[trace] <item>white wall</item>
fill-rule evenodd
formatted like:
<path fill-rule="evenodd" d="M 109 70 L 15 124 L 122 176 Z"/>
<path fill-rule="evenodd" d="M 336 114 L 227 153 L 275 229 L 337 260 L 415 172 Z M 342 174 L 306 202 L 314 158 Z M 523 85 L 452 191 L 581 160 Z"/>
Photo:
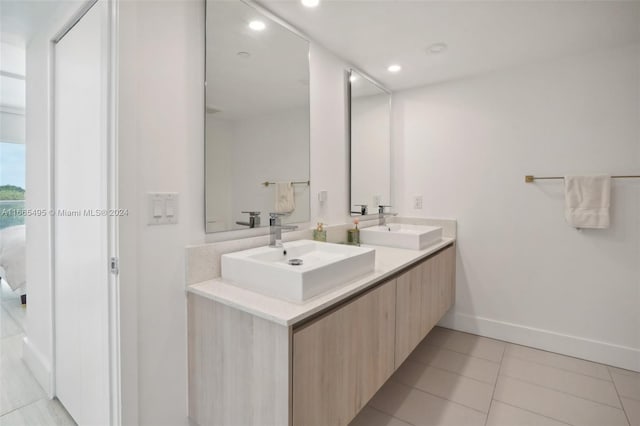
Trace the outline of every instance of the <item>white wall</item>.
<path fill-rule="evenodd" d="M 127 331 L 123 343 L 123 356 L 127 366 L 125 374 L 137 377 L 125 391 L 124 423 L 146 425 L 187 425 L 187 359 L 186 298 L 184 288 L 184 246 L 204 240 L 204 184 L 203 165 L 204 147 L 203 94 L 204 68 L 203 43 L 204 3 L 197 1 L 139 1 L 122 4 L 120 12 L 120 112 L 119 116 L 120 206 L 129 209 L 130 215 L 121 221 L 120 235 L 121 259 L 121 290 L 130 294 L 132 298 L 122 297 L 123 330 Z M 179 221 L 177 225 L 147 226 L 147 192 L 179 192 Z"/>
<path fill-rule="evenodd" d="M 310 107 L 311 119 L 310 123 L 311 141 L 310 147 L 311 209 L 311 223 L 322 222 L 330 224 L 340 224 L 349 220 L 349 190 L 348 155 L 349 151 L 346 122 L 346 87 L 345 72 L 350 66 L 317 44 L 312 43 L 310 54 Z M 324 190 L 328 193 L 327 202 L 319 203 L 317 193 Z"/>
<path fill-rule="evenodd" d="M 442 84 L 404 91 L 394 95 L 394 186 L 402 215 L 457 218 L 458 226 L 457 300 L 453 310 L 442 323 L 446 326 L 633 369 L 640 369 L 640 180 L 614 180 L 611 229 L 577 231 L 566 224 L 563 217 L 563 181 L 539 181 L 534 184 L 524 184 L 524 174 L 551 175 L 595 173 L 638 174 L 640 145 L 640 49 L 638 45 L 510 69 Z M 424 210 L 412 209 L 414 195 L 424 195 Z"/>

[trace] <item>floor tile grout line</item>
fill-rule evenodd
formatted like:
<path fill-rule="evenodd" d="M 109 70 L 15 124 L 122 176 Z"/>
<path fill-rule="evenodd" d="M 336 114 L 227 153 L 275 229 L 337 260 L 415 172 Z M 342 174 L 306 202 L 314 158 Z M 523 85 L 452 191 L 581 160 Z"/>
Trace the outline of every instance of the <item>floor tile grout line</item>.
<path fill-rule="evenodd" d="M 431 364 L 425 362 L 417 359 L 413 359 L 410 357 L 404 362 L 409 361 L 417 363 L 449 373 L 474 381 L 479 383 L 484 384 L 491 386 L 493 384 L 492 383 L 474 378 L 454 371 L 450 370 Z"/>
<path fill-rule="evenodd" d="M 375 407 L 371 406 L 367 404 L 367 408 L 368 407 L 373 410 L 383 414 L 389 416 L 394 419 L 398 420 L 409 425 L 414 426 L 418 426 L 406 420 L 404 420 L 389 413 L 387 413 Z"/>
<path fill-rule="evenodd" d="M 505 375 L 499 375 L 502 377 L 508 378 L 512 380 L 516 380 L 521 382 L 544 389 L 560 393 L 576 398 L 603 406 L 609 408 L 615 409 L 620 411 L 624 411 L 623 408 L 616 407 L 579 396 L 563 391 L 551 388 L 524 380 Z"/>
<path fill-rule="evenodd" d="M 468 332 L 457 330 L 452 329 L 444 327 L 438 326 L 439 328 L 444 329 L 449 331 L 453 334 L 457 333 L 466 335 L 471 336 L 489 341 L 493 343 L 499 343 L 507 345 L 508 344 L 515 344 L 508 341 L 490 337 L 484 336 L 477 334 L 475 334 Z"/>
<path fill-rule="evenodd" d="M 613 405 L 582 396 L 576 395 L 567 391 L 562 390 L 558 389 L 545 385 L 527 380 L 507 374 L 502 373 L 501 375 L 499 372 L 499 376 L 505 377 L 540 387 L 550 390 L 555 391 L 562 393 L 589 401 L 602 405 L 621 410 L 622 408 L 622 404 L 618 407 Z"/>
<path fill-rule="evenodd" d="M 486 358 L 479 357 L 468 353 L 461 352 L 457 350 L 447 347 L 439 345 L 434 344 L 430 342 L 426 341 L 426 337 L 416 348 L 421 345 L 425 345 L 434 348 L 441 349 L 472 358 L 483 361 L 488 362 L 495 364 L 500 364 L 500 361 L 491 360 Z M 498 342 L 501 343 L 503 342 Z"/>
<path fill-rule="evenodd" d="M 626 376 L 640 376 L 640 371 L 636 371 L 623 368 L 610 365 L 605 365 L 610 374 L 616 374 Z M 620 370 L 622 371 L 617 371 Z"/>
<path fill-rule="evenodd" d="M 40 398 L 20 406 L 12 409 L 7 412 L 0 415 L 0 419 L 16 411 L 20 410 L 36 403 L 42 400 L 48 400 L 47 396 Z"/>
<path fill-rule="evenodd" d="M 515 358 L 520 360 L 547 367 L 554 368 L 559 370 L 576 374 L 595 379 L 607 382 L 612 382 L 612 380 L 600 378 L 592 375 L 586 374 L 565 368 L 554 366 L 544 363 L 528 359 L 518 356 L 510 354 L 506 356 L 510 358 Z M 560 354 L 548 352 L 558 356 L 571 358 L 572 359 L 578 359 Z M 536 348 L 532 348 L 524 346 L 524 347 L 537 350 Z M 585 362 L 590 362 L 589 360 Z"/>
<path fill-rule="evenodd" d="M 608 369 L 609 365 L 608 364 L 604 364 L 586 359 L 570 355 L 557 352 L 554 352 L 547 350 L 526 345 L 509 342 L 504 342 L 511 345 L 533 350 L 561 357 L 568 358 L 574 360 L 579 361 Z M 597 378 L 599 377 L 592 376 L 591 377 Z M 606 380 L 605 378 L 600 380 Z M 582 374 L 581 372 L 577 374 Z"/>
<path fill-rule="evenodd" d="M 579 361 L 581 361 L 595 365 L 601 366 L 608 370 L 608 367 L 614 367 L 612 366 L 592 361 L 586 359 L 547 350 L 510 342 L 508 341 L 480 335 L 467 332 L 444 327 L 438 325 L 438 328 L 444 329 L 454 333 L 458 333 L 465 334 L 475 337 L 489 340 L 494 342 L 501 343 L 508 345 L 512 345 L 543 352 L 550 354 L 573 359 Z M 628 370 L 626 371 L 635 372 L 632 370 Z M 599 377 L 589 376 L 592 377 L 597 378 Z M 603 380 L 608 380 L 606 379 L 600 379 Z"/>
<path fill-rule="evenodd" d="M 555 418 L 541 413 L 536 412 L 528 408 L 522 407 L 504 401 L 498 400 L 494 400 L 502 404 L 507 405 L 520 410 L 542 417 L 570 426 L 578 426 L 560 419 Z"/>
<path fill-rule="evenodd" d="M 496 361 L 489 359 L 480 357 L 467 353 L 456 350 L 452 348 L 441 345 L 437 345 L 432 343 L 424 343 L 427 345 L 431 345 L 429 346 L 440 348 L 463 355 L 473 358 L 489 362 L 495 363 L 499 363 L 500 362 Z M 499 343 L 504 344 L 504 342 L 498 341 L 495 342 Z M 424 340 L 417 345 L 420 346 Z M 480 337 L 482 336 L 477 336 Z"/>
<path fill-rule="evenodd" d="M 12 310 L 7 308 L 4 304 L 2 304 L 2 308 L 5 312 L 16 324 L 19 328 L 23 329 L 23 319 L 21 318 L 17 318 L 17 316 L 12 313 Z"/>
<path fill-rule="evenodd" d="M 390 381 L 408 387 L 412 389 L 432 396 L 447 402 L 461 406 L 472 410 L 483 415 L 487 415 L 488 413 L 473 407 L 463 404 L 459 402 L 448 399 L 439 395 L 433 393 L 407 384 L 396 380 L 391 377 Z"/>
<path fill-rule="evenodd" d="M 615 392 L 622 407 L 622 409 L 628 424 L 631 425 L 631 420 L 625 408 L 624 403 L 616 385 L 615 380 L 613 380 L 613 376 L 609 368 L 607 368 L 607 371 L 612 380 Z"/>
<path fill-rule="evenodd" d="M 484 426 L 486 426 L 488 422 L 489 416 L 493 407 L 494 398 L 497 385 L 497 381 L 500 376 L 500 372 L 502 368 L 502 365 L 504 358 L 506 350 L 506 345 L 505 345 L 502 352 L 498 369 L 496 376 L 496 380 L 494 384 L 493 383 L 493 388 L 489 407 L 485 421 Z"/>

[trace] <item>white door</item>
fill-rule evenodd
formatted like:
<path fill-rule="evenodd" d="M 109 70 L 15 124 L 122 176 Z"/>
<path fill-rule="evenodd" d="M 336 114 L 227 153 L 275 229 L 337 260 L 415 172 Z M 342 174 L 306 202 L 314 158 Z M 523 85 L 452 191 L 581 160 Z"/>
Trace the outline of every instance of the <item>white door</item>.
<path fill-rule="evenodd" d="M 109 234 L 108 217 L 96 214 L 108 207 L 108 78 L 109 74 L 108 51 L 108 9 L 106 0 L 99 0 L 54 46 L 54 204 L 56 212 L 54 223 L 55 394 L 79 425 L 111 425 L 110 413 L 109 354 Z"/>

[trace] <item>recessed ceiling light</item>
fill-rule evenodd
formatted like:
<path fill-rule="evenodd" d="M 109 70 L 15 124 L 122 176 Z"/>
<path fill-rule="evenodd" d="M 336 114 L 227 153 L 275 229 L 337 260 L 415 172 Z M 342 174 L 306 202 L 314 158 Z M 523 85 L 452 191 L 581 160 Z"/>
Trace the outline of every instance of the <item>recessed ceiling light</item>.
<path fill-rule="evenodd" d="M 301 2 L 304 6 L 309 8 L 313 8 L 318 6 L 320 2 L 320 0 L 301 0 Z"/>
<path fill-rule="evenodd" d="M 244 59 L 248 59 L 251 55 L 249 52 L 243 51 L 239 51 L 238 53 L 237 51 L 237 56 Z"/>
<path fill-rule="evenodd" d="M 254 20 L 249 23 L 249 28 L 255 31 L 261 31 L 265 29 L 266 28 L 266 24 L 262 21 L 258 20 Z"/>
<path fill-rule="evenodd" d="M 402 67 L 401 66 L 397 64 L 392 64 L 394 65 L 391 65 L 387 68 L 389 72 L 396 73 L 400 71 L 401 71 Z"/>
<path fill-rule="evenodd" d="M 442 53 L 447 50 L 448 47 L 447 44 L 440 42 L 441 43 L 436 43 L 431 45 L 426 48 L 426 52 L 429 54 L 438 54 Z"/>

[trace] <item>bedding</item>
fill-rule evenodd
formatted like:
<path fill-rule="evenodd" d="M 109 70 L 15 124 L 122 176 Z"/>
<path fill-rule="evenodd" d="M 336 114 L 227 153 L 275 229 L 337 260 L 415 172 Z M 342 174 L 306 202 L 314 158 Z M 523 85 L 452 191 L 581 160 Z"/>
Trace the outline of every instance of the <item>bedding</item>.
<path fill-rule="evenodd" d="M 0 230 L 0 275 L 9 285 L 13 291 L 20 290 L 23 294 L 26 290 L 25 261 L 25 225 L 17 225 Z"/>

